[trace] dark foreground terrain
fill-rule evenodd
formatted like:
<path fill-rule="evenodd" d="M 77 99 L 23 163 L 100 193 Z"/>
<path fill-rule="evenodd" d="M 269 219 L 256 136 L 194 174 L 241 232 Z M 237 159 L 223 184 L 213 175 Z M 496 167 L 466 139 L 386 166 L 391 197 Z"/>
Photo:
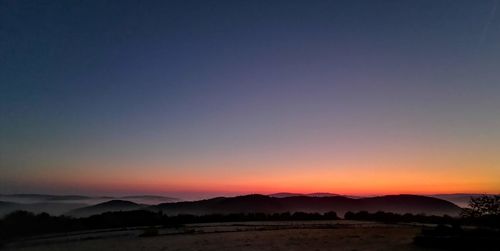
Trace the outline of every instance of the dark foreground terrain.
<path fill-rule="evenodd" d="M 340 220 L 334 221 L 317 221 L 269 222 L 217 223 L 191 224 L 175 228 L 162 228 L 157 232 L 150 229 L 137 228 L 106 230 L 49 236 L 26 239 L 11 243 L 3 247 L 7 250 L 123 250 L 131 251 L 136 250 L 294 250 L 430 250 L 415 246 L 412 242 L 414 237 L 421 231 L 421 226 L 403 224 L 403 225 Z M 146 234 L 154 236 L 142 236 Z"/>

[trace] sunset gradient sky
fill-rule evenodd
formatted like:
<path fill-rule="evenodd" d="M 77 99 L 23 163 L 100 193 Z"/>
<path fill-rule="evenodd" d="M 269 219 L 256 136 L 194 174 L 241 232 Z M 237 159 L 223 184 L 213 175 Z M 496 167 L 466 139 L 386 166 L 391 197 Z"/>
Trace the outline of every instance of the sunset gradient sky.
<path fill-rule="evenodd" d="M 328 192 L 345 194 L 446 193 L 500 193 L 500 4 L 498 0 L 464 1 L 452 0 L 394 1 L 278 1 L 0 1 L 0 193 L 121 194 L 159 194 L 183 197 L 196 197 L 250 193 L 299 192 Z"/>

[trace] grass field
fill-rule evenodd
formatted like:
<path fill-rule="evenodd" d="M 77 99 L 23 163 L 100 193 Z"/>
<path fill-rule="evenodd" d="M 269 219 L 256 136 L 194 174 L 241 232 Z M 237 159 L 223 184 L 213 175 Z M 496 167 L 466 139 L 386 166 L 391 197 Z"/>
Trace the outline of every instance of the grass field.
<path fill-rule="evenodd" d="M 286 250 L 425 250 L 412 245 L 412 238 L 421 231 L 419 226 L 382 224 L 366 222 L 344 221 L 298 221 L 293 222 L 256 222 L 192 224 L 176 228 L 160 228 L 157 236 L 145 237 L 139 237 L 145 230 L 139 228 L 131 229 L 88 232 L 83 233 L 58 235 L 27 239 L 8 244 L 5 250 L 45 250 L 49 251 L 66 250 L 174 250 Z"/>

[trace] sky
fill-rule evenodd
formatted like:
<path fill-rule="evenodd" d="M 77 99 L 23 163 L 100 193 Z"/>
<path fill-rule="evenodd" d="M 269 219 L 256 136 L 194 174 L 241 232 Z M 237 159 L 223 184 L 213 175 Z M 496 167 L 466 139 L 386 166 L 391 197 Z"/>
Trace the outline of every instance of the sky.
<path fill-rule="evenodd" d="M 500 193 L 500 4 L 498 0 L 464 1 L 455 0 L 299 1 L 226 1 L 222 0 L 196 1 L 28 1 L 0 0 L 0 193 L 111 194 L 158 194 L 190 198 L 251 193 L 297 192 L 326 192 L 362 195 L 373 194 Z"/>

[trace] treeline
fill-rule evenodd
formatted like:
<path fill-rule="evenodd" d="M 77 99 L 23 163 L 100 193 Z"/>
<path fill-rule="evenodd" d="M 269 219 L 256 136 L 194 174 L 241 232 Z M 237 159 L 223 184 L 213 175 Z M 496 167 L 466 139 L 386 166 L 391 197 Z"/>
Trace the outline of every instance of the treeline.
<path fill-rule="evenodd" d="M 500 215 L 489 214 L 472 217 L 468 216 L 456 217 L 446 216 L 448 215 L 440 216 L 417 214 L 399 214 L 387 212 L 380 212 L 370 213 L 366 211 L 362 211 L 358 212 L 346 212 L 343 219 L 349 220 L 368 221 L 372 221 L 388 223 L 424 223 L 441 225 L 460 226 L 464 225 L 484 227 L 495 228 L 500 228 Z"/>
<path fill-rule="evenodd" d="M 412 214 L 408 213 L 404 214 L 399 214 L 387 212 L 380 212 L 370 213 L 366 211 L 361 211 L 359 212 L 348 212 L 344 214 L 344 219 L 348 220 L 369 221 L 374 221 L 388 223 L 409 223 L 413 222 L 418 223 L 441 224 L 458 224 L 460 219 L 445 215 L 446 216 L 439 216 L 419 214 Z"/>
<path fill-rule="evenodd" d="M 45 234 L 113 228 L 122 228 L 144 226 L 151 226 L 174 227 L 192 223 L 227 222 L 266 221 L 324 220 L 335 220 L 340 219 L 335 212 L 321 213 L 305 213 L 301 212 L 291 213 L 276 213 L 272 214 L 256 213 L 221 214 L 197 215 L 185 215 L 169 216 L 160 212 L 138 210 L 136 211 L 110 212 L 83 218 L 74 218 L 66 216 L 52 216 L 46 213 L 36 214 L 24 211 L 19 211 L 9 214 L 0 220 L 0 242 L 21 237 Z M 500 215 L 485 215 L 473 217 L 466 217 L 456 218 L 448 216 L 435 216 L 407 214 L 399 214 L 383 212 L 370 213 L 365 211 L 359 212 L 347 212 L 344 216 L 345 220 L 374 221 L 388 223 L 408 223 L 412 222 L 454 226 L 469 225 L 483 226 L 500 229 Z"/>
<path fill-rule="evenodd" d="M 316 213 L 305 213 L 301 212 L 291 213 L 277 213 L 273 214 L 255 213 L 223 214 L 195 215 L 185 215 L 169 216 L 160 212 L 154 212 L 142 210 L 132 211 L 110 212 L 83 218 L 74 218 L 66 216 L 52 216 L 46 213 L 36 214 L 24 211 L 19 211 L 9 214 L 0 220 L 0 240 L 7 240 L 16 238 L 43 234 L 58 233 L 74 231 L 93 230 L 109 228 L 121 228 L 143 226 L 159 226 L 170 227 L 193 223 L 261 221 L 283 221 L 306 220 L 335 220 L 339 218 L 335 212 L 330 212 L 322 214 Z"/>

